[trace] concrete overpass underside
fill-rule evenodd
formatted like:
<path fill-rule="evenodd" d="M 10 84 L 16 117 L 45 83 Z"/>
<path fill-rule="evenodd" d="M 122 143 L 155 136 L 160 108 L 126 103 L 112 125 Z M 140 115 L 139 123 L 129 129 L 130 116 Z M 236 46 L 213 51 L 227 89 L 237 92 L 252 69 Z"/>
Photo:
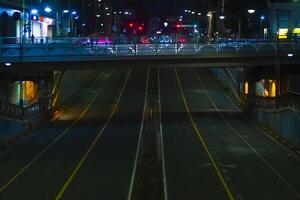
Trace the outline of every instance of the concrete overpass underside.
<path fill-rule="evenodd" d="M 16 58 L 13 60 L 10 59 L 11 65 L 10 67 L 5 67 L 5 60 L 2 64 L 1 71 L 41 71 L 64 70 L 94 70 L 112 68 L 154 68 L 171 68 L 175 67 L 179 68 L 194 67 L 216 68 L 229 67 L 245 67 L 270 66 L 276 66 L 277 60 L 279 60 L 279 64 L 281 67 L 288 66 L 298 66 L 300 62 L 300 57 L 297 53 L 292 57 L 288 57 L 287 53 L 282 53 L 277 59 L 275 54 L 263 54 L 259 53 L 255 54 L 243 54 L 229 53 L 216 56 L 217 55 L 170 55 L 126 56 L 108 56 L 104 57 L 94 56 L 85 57 L 77 56 L 77 57 L 65 55 L 64 57 L 24 57 L 24 61 L 20 62 L 20 59 Z"/>

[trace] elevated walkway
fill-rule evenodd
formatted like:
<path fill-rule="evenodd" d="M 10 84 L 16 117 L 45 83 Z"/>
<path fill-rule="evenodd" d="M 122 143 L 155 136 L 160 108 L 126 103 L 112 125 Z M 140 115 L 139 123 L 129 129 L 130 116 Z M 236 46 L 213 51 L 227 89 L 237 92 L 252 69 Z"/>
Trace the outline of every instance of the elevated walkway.
<path fill-rule="evenodd" d="M 63 70 L 92 69 L 138 67 L 218 67 L 242 67 L 265 66 L 274 66 L 278 56 L 281 66 L 286 65 L 295 65 L 300 63 L 300 41 L 285 41 L 247 40 L 234 40 L 218 41 L 211 43 L 155 43 L 143 44 L 135 43 L 131 44 L 125 43 L 109 43 L 104 44 L 87 42 L 85 38 L 52 39 L 41 43 L 33 43 L 27 42 L 19 43 L 19 38 L 1 39 L 0 46 L 0 60 L 1 70 L 17 70 L 21 67 L 27 70 Z"/>

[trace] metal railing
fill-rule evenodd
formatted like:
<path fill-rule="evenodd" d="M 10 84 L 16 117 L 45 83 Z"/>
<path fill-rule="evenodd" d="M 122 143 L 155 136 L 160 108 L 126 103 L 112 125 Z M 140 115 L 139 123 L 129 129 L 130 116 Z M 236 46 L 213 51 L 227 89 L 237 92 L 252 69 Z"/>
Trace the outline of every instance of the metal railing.
<path fill-rule="evenodd" d="M 290 91 L 286 93 L 277 97 L 265 97 L 255 96 L 250 98 L 251 104 L 252 105 L 259 107 L 261 107 L 267 109 L 275 109 L 277 110 L 283 108 L 291 108 L 291 109 L 300 111 L 300 97 L 299 93 L 295 93 L 295 92 Z"/>
<path fill-rule="evenodd" d="M 28 38 L 24 38 L 22 46 L 20 38 L 0 38 L 0 60 L 5 61 L 9 61 L 9 59 L 16 59 L 22 55 L 26 58 L 41 57 L 60 57 L 60 58 L 73 56 L 85 58 L 99 56 L 120 56 L 151 55 L 174 55 L 181 54 L 185 55 L 194 54 L 205 54 L 214 55 L 230 53 L 232 54 L 245 53 L 249 54 L 253 53 L 276 54 L 277 48 L 279 48 L 279 53 L 292 53 L 296 51 L 300 51 L 300 41 L 298 40 L 282 41 L 278 43 L 273 40 L 219 40 L 212 42 L 186 43 L 159 43 L 158 41 L 154 41 L 147 44 L 139 43 L 140 42 L 133 43 L 123 42 L 116 38 L 105 42 L 101 41 L 96 38 L 60 38 L 56 39 L 50 38 L 36 38 L 32 39 Z M 22 54 L 20 53 L 22 48 Z"/>
<path fill-rule="evenodd" d="M 36 102 L 27 106 L 23 107 L 13 104 L 5 102 L 0 101 L 0 112 L 2 115 L 18 119 L 27 119 L 43 111 L 42 101 Z"/>

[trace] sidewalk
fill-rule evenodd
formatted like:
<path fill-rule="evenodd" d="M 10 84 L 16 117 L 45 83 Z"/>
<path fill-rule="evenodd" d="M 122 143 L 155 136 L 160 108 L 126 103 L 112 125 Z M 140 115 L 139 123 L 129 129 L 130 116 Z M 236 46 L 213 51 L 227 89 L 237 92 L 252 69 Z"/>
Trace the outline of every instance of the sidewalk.
<path fill-rule="evenodd" d="M 9 120 L 2 117 L 0 117 L 0 148 L 7 143 L 15 138 L 20 134 L 25 132 L 27 129 L 28 128 L 24 125 L 26 124 L 21 124 L 21 123 Z"/>

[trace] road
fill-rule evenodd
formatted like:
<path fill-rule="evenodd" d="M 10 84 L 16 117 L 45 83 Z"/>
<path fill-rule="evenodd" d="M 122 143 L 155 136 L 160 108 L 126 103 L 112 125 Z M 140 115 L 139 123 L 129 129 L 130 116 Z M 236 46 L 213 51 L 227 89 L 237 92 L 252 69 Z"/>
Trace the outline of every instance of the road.
<path fill-rule="evenodd" d="M 252 199 L 293 200 L 300 199 L 300 158 L 272 139 L 238 108 L 218 84 L 208 69 L 152 69 L 138 70 L 108 70 L 99 72 L 95 81 L 85 89 L 73 104 L 56 114 L 55 118 L 31 136 L 26 138 L 6 151 L 0 154 L 0 199 L 8 200 L 31 199 L 29 200 L 87 199 L 130 200 L 136 198 L 137 183 L 141 185 L 151 185 L 151 181 L 147 181 L 139 177 L 150 177 L 156 174 L 147 174 L 149 169 L 143 171 L 143 163 L 155 162 L 152 166 L 161 168 L 154 171 L 159 178 L 155 180 L 161 189 L 148 189 L 164 193 L 150 198 L 177 200 L 189 199 L 230 200 Z M 142 200 L 150 199 L 145 196 L 138 196 Z M 150 149 L 154 156 L 144 152 Z"/>

